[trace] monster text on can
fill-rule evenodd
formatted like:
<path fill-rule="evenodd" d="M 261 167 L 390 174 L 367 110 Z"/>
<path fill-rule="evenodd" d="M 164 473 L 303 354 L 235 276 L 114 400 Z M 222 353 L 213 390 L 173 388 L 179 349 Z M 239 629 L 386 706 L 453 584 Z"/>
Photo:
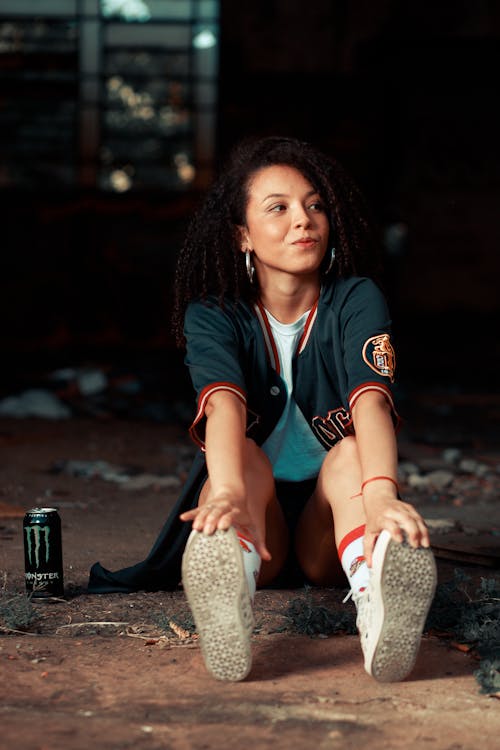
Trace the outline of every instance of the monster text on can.
<path fill-rule="evenodd" d="M 26 513 L 23 526 L 24 531 L 25 575 L 26 589 L 36 598 L 40 597 L 63 596 L 63 584 L 61 521 L 56 508 L 34 508 Z"/>

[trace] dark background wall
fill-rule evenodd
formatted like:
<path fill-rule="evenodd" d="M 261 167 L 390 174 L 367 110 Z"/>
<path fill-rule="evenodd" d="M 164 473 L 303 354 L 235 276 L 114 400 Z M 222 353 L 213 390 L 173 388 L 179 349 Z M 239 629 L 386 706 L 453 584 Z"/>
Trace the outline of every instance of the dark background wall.
<path fill-rule="evenodd" d="M 444 1 L 414 3 L 386 1 L 330 2 L 326 0 L 307 4 L 275 1 L 224 5 L 223 28 L 220 135 L 223 146 L 242 131 L 289 132 L 311 139 L 336 156 L 351 170 L 375 207 L 380 223 L 388 228 L 387 266 L 389 273 L 391 299 L 398 335 L 402 377 L 422 382 L 466 383 L 489 387 L 496 382 L 500 350 L 497 335 L 499 316 L 498 273 L 500 269 L 498 206 L 500 193 L 499 124 L 496 77 L 500 66 L 500 6 L 493 2 Z M 395 247 L 390 241 L 401 229 L 406 240 Z"/>
<path fill-rule="evenodd" d="M 318 1 L 307 3 L 297 0 L 221 0 L 220 77 L 216 165 L 234 141 L 246 133 L 281 133 L 307 138 L 338 158 L 353 174 L 371 202 L 385 234 L 389 300 L 394 314 L 402 382 L 425 386 L 436 383 L 459 388 L 494 389 L 500 360 L 498 286 L 500 233 L 498 215 L 500 185 L 498 87 L 496 78 L 500 65 L 500 6 L 496 1 L 440 0 L 409 3 L 394 0 Z M 43 369 L 89 361 L 149 363 L 164 375 L 168 390 L 183 383 L 181 353 L 175 351 L 168 327 L 173 267 L 186 222 L 199 196 L 190 193 L 175 197 L 158 191 L 115 195 L 85 191 L 43 190 L 2 190 L 2 232 L 0 294 L 2 365 L 0 388 L 9 392 Z"/>

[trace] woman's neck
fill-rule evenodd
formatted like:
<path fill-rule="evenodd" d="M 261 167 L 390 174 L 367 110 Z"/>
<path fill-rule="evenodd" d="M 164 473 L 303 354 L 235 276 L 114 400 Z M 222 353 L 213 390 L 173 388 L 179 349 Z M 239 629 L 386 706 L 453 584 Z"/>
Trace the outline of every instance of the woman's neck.
<path fill-rule="evenodd" d="M 261 288 L 260 299 L 263 306 L 279 321 L 283 323 L 291 323 L 298 319 L 302 314 L 313 307 L 319 297 L 320 285 L 318 280 L 314 279 L 311 283 L 303 283 L 303 282 L 288 284 L 272 285 L 272 288 Z"/>

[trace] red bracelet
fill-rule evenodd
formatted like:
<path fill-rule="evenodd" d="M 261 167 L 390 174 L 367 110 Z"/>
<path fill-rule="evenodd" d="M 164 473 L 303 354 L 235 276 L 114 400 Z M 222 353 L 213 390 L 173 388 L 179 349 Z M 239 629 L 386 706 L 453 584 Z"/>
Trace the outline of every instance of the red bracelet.
<path fill-rule="evenodd" d="M 382 476 L 375 476 L 368 479 L 363 482 L 361 486 L 361 492 L 363 492 L 364 488 L 368 483 L 379 480 L 385 480 L 391 482 L 396 488 L 399 491 L 398 483 L 392 478 L 388 476 L 380 475 Z"/>

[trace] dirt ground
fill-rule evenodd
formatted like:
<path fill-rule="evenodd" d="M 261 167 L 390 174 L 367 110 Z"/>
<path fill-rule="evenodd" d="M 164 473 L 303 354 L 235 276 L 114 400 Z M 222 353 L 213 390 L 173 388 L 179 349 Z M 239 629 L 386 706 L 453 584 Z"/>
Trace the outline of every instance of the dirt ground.
<path fill-rule="evenodd" d="M 346 591 L 331 589 L 266 590 L 257 592 L 255 604 L 254 665 L 246 681 L 234 684 L 219 683 L 206 674 L 183 592 L 89 595 L 85 591 L 90 566 L 97 560 L 112 571 L 145 558 L 177 494 L 193 451 L 184 426 L 139 420 L 82 418 L 61 420 L 0 419 L 0 569 L 2 576 L 3 617 L 0 621 L 0 750 L 195 750 L 241 746 L 289 750 L 311 748 L 424 748 L 430 750 L 476 750 L 477 746 L 497 747 L 500 734 L 500 702 L 492 695 L 481 693 L 474 675 L 479 660 L 473 649 L 457 643 L 446 633 L 426 632 L 414 672 L 400 684 L 378 684 L 364 672 L 358 638 L 351 630 L 355 606 L 341 601 Z M 438 523 L 431 538 L 438 554 L 439 582 L 450 580 L 458 566 L 475 580 L 498 575 L 498 539 L 484 533 L 500 526 L 500 513 L 489 494 L 487 501 L 480 495 L 448 503 L 425 492 L 411 498 L 428 518 L 455 522 L 448 552 Z M 29 603 L 24 594 L 22 516 L 33 505 L 56 505 L 62 518 L 65 598 L 55 602 Z M 499 469 L 500 449 L 488 439 L 447 423 L 432 444 L 415 434 L 402 435 L 405 459 L 430 461 L 449 441 Z M 302 625 L 311 611 L 341 613 L 347 622 L 344 632 L 307 634 L 293 614 L 303 614 Z M 131 482 L 114 481 L 109 466 L 130 468 Z M 88 467 L 108 461 L 108 480 Z M 467 559 L 467 550 L 483 551 L 482 565 Z"/>

